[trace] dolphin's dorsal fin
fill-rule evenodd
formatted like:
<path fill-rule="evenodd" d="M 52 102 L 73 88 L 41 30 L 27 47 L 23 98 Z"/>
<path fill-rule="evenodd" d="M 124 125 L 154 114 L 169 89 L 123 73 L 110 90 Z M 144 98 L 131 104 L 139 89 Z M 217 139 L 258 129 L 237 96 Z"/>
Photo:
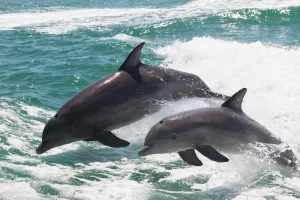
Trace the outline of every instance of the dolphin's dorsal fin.
<path fill-rule="evenodd" d="M 125 71 L 135 69 L 135 68 L 140 66 L 143 63 L 140 60 L 140 54 L 143 47 L 145 43 L 144 41 L 143 43 L 142 43 L 135 47 L 134 51 L 133 49 L 132 51 L 123 63 L 119 69 L 119 70 L 123 70 Z"/>
<path fill-rule="evenodd" d="M 242 112 L 242 102 L 245 95 L 247 91 L 247 90 L 248 89 L 244 88 L 240 90 L 233 95 L 226 101 L 220 106 L 225 107 L 232 109 L 233 110 L 234 110 Z"/>

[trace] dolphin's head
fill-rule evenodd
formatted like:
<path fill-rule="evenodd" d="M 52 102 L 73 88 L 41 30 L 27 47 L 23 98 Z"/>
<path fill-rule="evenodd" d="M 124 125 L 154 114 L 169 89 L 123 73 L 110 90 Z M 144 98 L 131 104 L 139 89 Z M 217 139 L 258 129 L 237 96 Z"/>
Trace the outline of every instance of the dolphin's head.
<path fill-rule="evenodd" d="M 41 154 L 53 148 L 72 142 L 71 136 L 72 130 L 72 126 L 73 124 L 70 116 L 68 116 L 58 113 L 56 113 L 47 123 L 44 128 L 42 136 L 42 143 L 37 147 L 36 152 L 37 154 Z"/>
<path fill-rule="evenodd" d="M 153 126 L 148 133 L 145 139 L 144 146 L 139 150 L 138 155 L 141 156 L 145 156 L 153 154 L 158 154 L 176 152 L 187 149 L 192 147 L 194 142 L 189 133 L 184 130 L 185 126 L 181 124 L 178 120 L 170 119 L 165 118 L 158 123 Z"/>

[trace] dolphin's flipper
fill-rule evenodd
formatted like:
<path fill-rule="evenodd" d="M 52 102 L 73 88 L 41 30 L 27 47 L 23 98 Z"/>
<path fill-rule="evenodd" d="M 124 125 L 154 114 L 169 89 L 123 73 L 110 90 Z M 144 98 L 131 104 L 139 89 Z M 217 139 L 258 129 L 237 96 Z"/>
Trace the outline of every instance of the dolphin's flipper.
<path fill-rule="evenodd" d="M 226 107 L 236 111 L 243 112 L 242 109 L 242 102 L 245 95 L 247 91 L 247 90 L 248 89 L 244 88 L 240 90 L 233 95 L 226 101 L 220 106 L 225 107 Z"/>
<path fill-rule="evenodd" d="M 194 150 L 195 149 L 188 149 L 184 151 L 179 151 L 178 153 L 182 159 L 186 162 L 191 165 L 200 166 L 202 166 L 203 165 L 201 161 L 198 158 Z"/>
<path fill-rule="evenodd" d="M 119 70 L 123 70 L 126 71 L 135 69 L 135 68 L 140 66 L 142 64 L 140 60 L 140 54 L 143 47 L 145 43 L 146 42 L 144 42 L 140 44 L 133 50 L 132 51 L 123 63 L 119 69 Z"/>
<path fill-rule="evenodd" d="M 211 160 L 218 162 L 228 162 L 229 160 L 229 159 L 221 154 L 212 147 L 208 145 L 198 145 L 200 146 L 196 146 L 196 150 L 200 152 L 203 155 Z"/>
<path fill-rule="evenodd" d="M 95 135 L 95 139 L 99 142 L 107 146 L 117 148 L 121 147 L 125 147 L 129 145 L 130 143 L 127 141 L 121 139 L 114 135 L 112 132 L 108 131 L 104 131 L 104 132 L 99 133 Z"/>

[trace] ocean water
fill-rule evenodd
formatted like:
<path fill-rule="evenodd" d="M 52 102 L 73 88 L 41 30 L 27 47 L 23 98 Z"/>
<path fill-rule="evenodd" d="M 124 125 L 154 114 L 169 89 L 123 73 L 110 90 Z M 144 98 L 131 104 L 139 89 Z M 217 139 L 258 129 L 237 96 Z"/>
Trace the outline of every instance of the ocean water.
<path fill-rule="evenodd" d="M 131 142 L 130 147 L 119 149 L 110 148 L 95 142 L 77 142 L 54 149 L 42 155 L 36 155 L 35 149 L 40 142 L 43 128 L 48 119 L 72 96 L 91 83 L 116 71 L 128 54 L 138 43 L 145 40 L 146 44 L 142 52 L 142 61 L 148 64 L 171 68 L 196 74 L 214 91 L 230 95 L 244 87 L 248 88 L 243 106 L 246 113 L 289 144 L 298 158 L 300 158 L 300 80 L 300 0 L 184 0 L 146 1 L 130 0 L 111 1 L 97 0 L 44 1 L 32 0 L 1 0 L 0 9 L 0 200 L 37 200 L 41 199 L 104 200 L 200 200 L 230 200 L 289 200 L 300 199 L 300 174 L 267 162 L 242 155 L 227 155 L 231 161 L 227 163 L 215 163 L 198 154 L 204 165 L 200 167 L 189 166 L 181 160 L 177 154 L 154 155 L 141 158 L 137 157 L 137 150 L 142 146 L 144 138 L 149 128 L 161 118 L 182 111 L 212 105 L 221 105 L 221 101 L 200 99 L 196 98 L 167 103 L 163 109 L 132 124 L 113 131 L 119 136 Z"/>

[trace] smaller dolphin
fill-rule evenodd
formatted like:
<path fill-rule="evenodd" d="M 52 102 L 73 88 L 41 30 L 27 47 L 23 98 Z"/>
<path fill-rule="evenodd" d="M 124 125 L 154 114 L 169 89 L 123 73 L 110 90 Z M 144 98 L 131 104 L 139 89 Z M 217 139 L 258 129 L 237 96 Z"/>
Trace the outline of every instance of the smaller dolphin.
<path fill-rule="evenodd" d="M 202 162 L 197 157 L 195 151 L 196 150 L 206 157 L 213 161 L 220 162 L 229 162 L 228 158 L 219 152 L 230 153 L 236 154 L 251 149 L 251 145 L 259 143 L 267 146 L 270 145 L 268 155 L 271 159 L 284 166 L 296 167 L 297 160 L 289 147 L 282 151 L 277 148 L 271 148 L 277 145 L 283 144 L 282 140 L 274 136 L 270 131 L 246 115 L 242 109 L 242 102 L 247 89 L 245 88 L 237 92 L 219 107 L 210 107 L 191 110 L 172 115 L 163 119 L 151 128 L 145 139 L 144 147 L 138 151 L 139 156 L 145 156 L 155 154 L 177 152 L 184 161 L 191 165 L 201 166 Z"/>

